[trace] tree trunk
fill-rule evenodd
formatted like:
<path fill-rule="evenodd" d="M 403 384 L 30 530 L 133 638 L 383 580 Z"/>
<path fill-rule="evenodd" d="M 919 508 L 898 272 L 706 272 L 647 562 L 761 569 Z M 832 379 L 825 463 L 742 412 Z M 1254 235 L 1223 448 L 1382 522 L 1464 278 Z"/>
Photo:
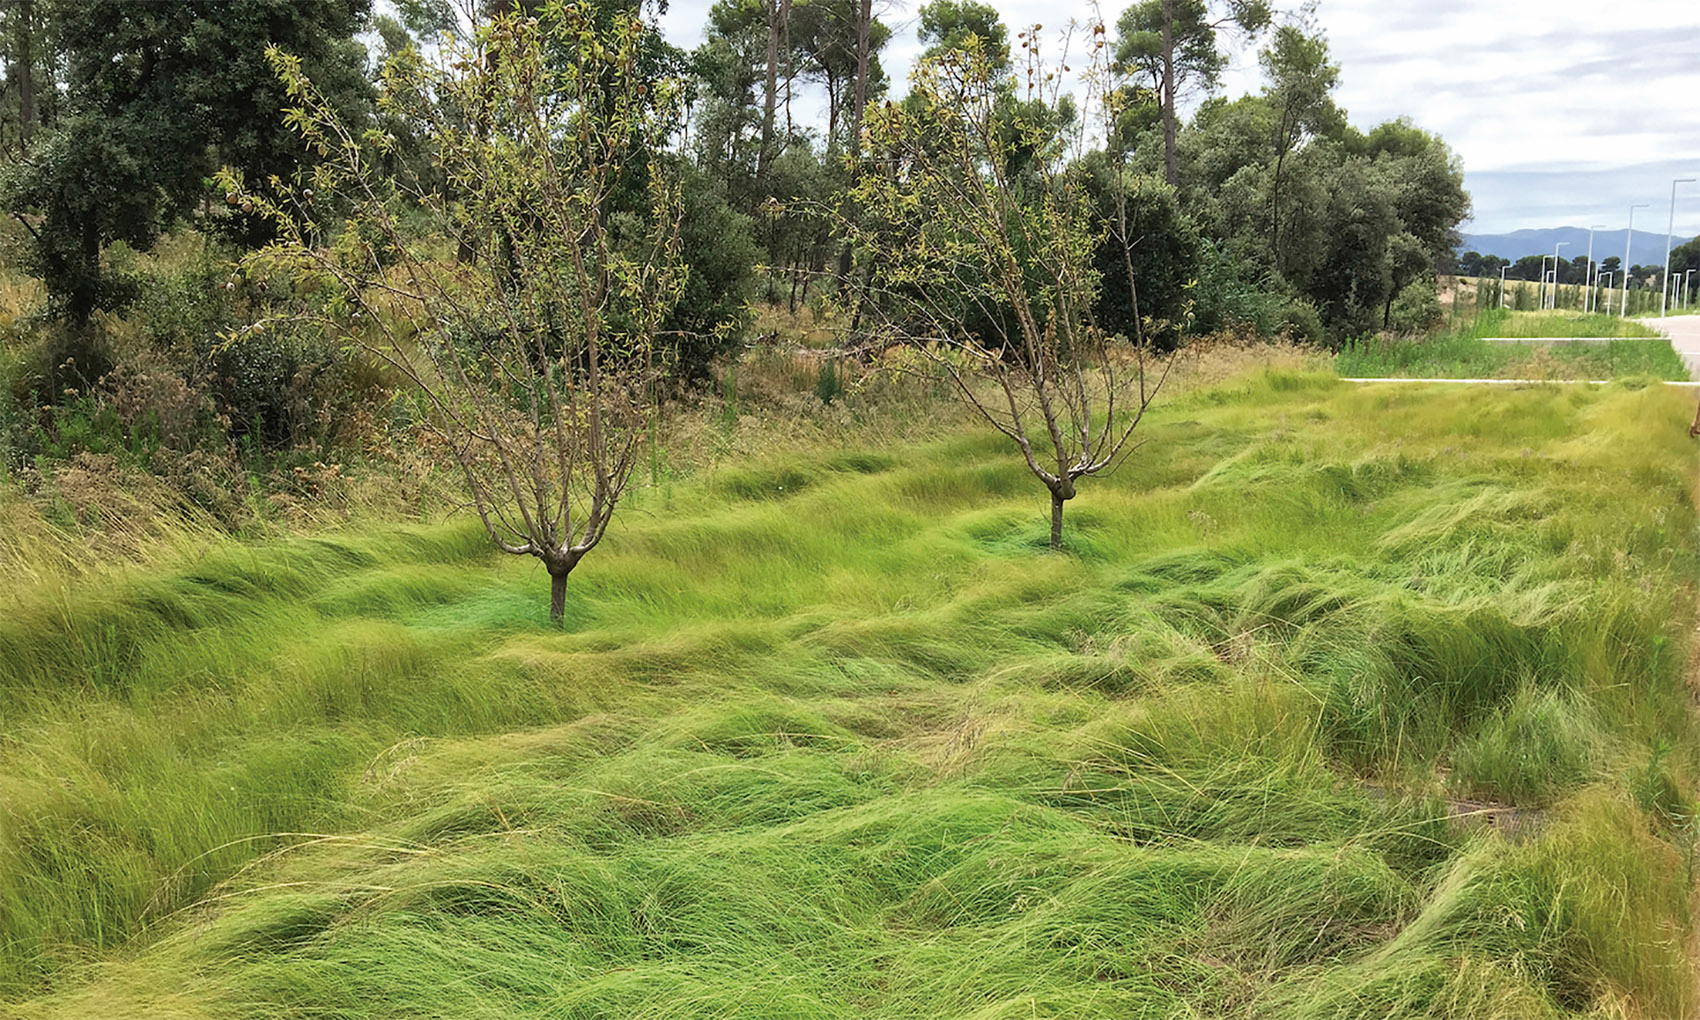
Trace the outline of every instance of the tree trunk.
<path fill-rule="evenodd" d="M 781 0 L 768 0 L 768 34 L 766 54 L 766 73 L 763 117 L 760 144 L 757 160 L 757 181 L 764 181 L 773 156 L 773 139 L 778 87 L 778 43 L 781 32 Z"/>
<path fill-rule="evenodd" d="M 1172 187 L 1178 187 L 1177 124 L 1174 43 L 1174 0 L 1163 0 L 1163 57 L 1162 110 L 1164 122 L 1165 146 L 1165 171 L 1167 183 Z"/>
<path fill-rule="evenodd" d="M 793 62 L 794 53 L 789 34 L 789 17 L 793 0 L 781 0 L 781 25 L 779 44 L 782 55 L 784 80 L 783 88 L 786 138 L 788 142 L 794 136 L 794 124 L 792 114 L 792 105 L 795 70 Z"/>
<path fill-rule="evenodd" d="M 77 261 L 67 300 L 67 311 L 71 320 L 79 326 L 86 326 L 98 301 L 101 279 L 100 257 L 102 249 L 102 240 L 97 222 L 92 216 L 83 220 L 81 231 L 80 257 Z"/>
<path fill-rule="evenodd" d="M 828 129 L 827 144 L 829 149 L 839 138 L 838 127 L 840 100 L 840 87 L 830 64 L 824 68 L 825 90 L 828 103 Z"/>
<path fill-rule="evenodd" d="M 857 69 L 849 133 L 850 161 L 853 168 L 858 167 L 861 154 L 861 131 L 866 108 L 872 12 L 870 0 L 862 0 L 857 27 Z M 850 274 L 852 249 L 847 238 L 841 249 L 839 260 L 840 288 Z M 853 319 L 852 330 L 860 321 L 860 301 Z M 850 216 L 856 214 L 852 206 Z"/>
<path fill-rule="evenodd" d="M 1064 498 L 1060 493 L 1052 492 L 1052 500 L 1050 546 L 1051 551 L 1060 551 L 1062 542 Z"/>
<path fill-rule="evenodd" d="M 18 83 L 19 99 L 20 142 L 27 145 L 36 122 L 35 101 L 33 45 L 33 12 L 34 0 L 20 0 L 16 12 L 18 26 L 14 39 L 16 56 L 12 69 Z"/>
<path fill-rule="evenodd" d="M 862 0 L 857 27 L 857 72 L 851 129 L 850 146 L 851 158 L 853 163 L 860 158 L 860 133 L 866 108 L 871 39 L 871 0 Z"/>
<path fill-rule="evenodd" d="M 1280 234 L 1280 216 L 1279 203 L 1284 159 L 1291 144 L 1291 130 L 1288 126 L 1288 112 L 1284 109 L 1281 116 L 1280 133 L 1276 139 L 1277 153 L 1270 196 L 1271 222 L 1271 251 L 1277 272 L 1282 271 L 1283 267 L 1281 256 L 1279 238 Z"/>
<path fill-rule="evenodd" d="M 553 624 L 562 625 L 564 618 L 565 599 L 568 576 L 566 573 L 555 574 L 551 572 L 551 587 L 550 618 Z"/>

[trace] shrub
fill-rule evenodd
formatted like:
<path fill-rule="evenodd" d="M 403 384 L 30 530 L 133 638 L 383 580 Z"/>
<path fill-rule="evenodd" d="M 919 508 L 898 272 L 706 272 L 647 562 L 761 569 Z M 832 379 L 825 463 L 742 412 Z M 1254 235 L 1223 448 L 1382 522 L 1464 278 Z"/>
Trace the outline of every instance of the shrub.
<path fill-rule="evenodd" d="M 1427 332 L 1442 320 L 1442 312 L 1433 280 L 1427 278 L 1414 281 L 1402 289 L 1392 301 L 1388 325 L 1393 332 L 1405 334 L 1417 334 Z"/>
<path fill-rule="evenodd" d="M 1259 330 L 1264 336 L 1281 338 L 1292 342 L 1321 343 L 1327 336 L 1320 312 L 1313 302 L 1305 298 L 1293 296 L 1278 300 L 1270 310 L 1270 316 Z"/>
<path fill-rule="evenodd" d="M 705 379 L 714 360 L 734 348 L 744 337 L 750 321 L 746 301 L 754 286 L 753 265 L 759 260 L 749 217 L 733 209 L 727 200 L 724 182 L 713 180 L 686 160 L 679 164 L 685 176 L 680 232 L 682 255 L 688 271 L 680 299 L 663 324 L 680 381 L 693 382 Z"/>
<path fill-rule="evenodd" d="M 234 322 L 269 301 L 264 283 L 236 282 L 227 253 L 188 234 L 145 259 L 129 255 L 121 244 L 108 251 L 120 266 L 105 278 L 139 280 L 138 293 L 124 314 L 97 311 L 86 324 L 70 324 L 42 317 L 21 317 L 6 329 L 7 364 L 0 366 L 0 445 L 14 466 L 35 457 L 64 462 L 83 453 L 110 457 L 190 486 L 181 492 L 192 501 L 233 520 L 219 489 L 228 489 L 226 468 L 210 469 L 208 460 L 228 459 L 236 448 L 270 460 L 281 450 L 300 447 L 322 457 L 325 447 L 363 441 L 393 383 L 375 362 L 350 356 L 313 331 L 268 329 L 227 343 Z M 182 456 L 195 452 L 195 465 L 185 469 Z"/>
<path fill-rule="evenodd" d="M 1088 191 L 1097 215 L 1110 225 L 1109 233 L 1098 243 L 1093 266 L 1103 277 L 1096 310 L 1098 322 L 1108 332 L 1134 339 L 1137 325 L 1143 327 L 1146 339 L 1167 350 L 1177 346 L 1193 319 L 1192 290 L 1199 273 L 1202 244 L 1196 227 L 1181 210 L 1174 190 L 1158 178 L 1124 176 L 1119 185 L 1124 191 L 1128 245 L 1125 256 L 1116 236 L 1120 228 L 1112 189 L 1118 186 L 1114 168 L 1088 159 Z M 1127 280 L 1130 261 L 1136 285 L 1140 323 L 1135 323 L 1133 302 Z"/>
<path fill-rule="evenodd" d="M 839 373 L 836 359 L 826 358 L 819 363 L 815 388 L 816 394 L 823 403 L 829 405 L 845 394 L 845 387 Z"/>
<path fill-rule="evenodd" d="M 1284 338 L 1295 342 L 1322 343 L 1329 336 L 1315 302 L 1292 292 L 1280 279 L 1271 275 L 1255 276 L 1248 265 L 1223 247 L 1203 240 L 1200 244 L 1197 285 L 1192 291 L 1194 302 L 1194 328 L 1201 333 L 1250 331 L 1265 339 Z"/>

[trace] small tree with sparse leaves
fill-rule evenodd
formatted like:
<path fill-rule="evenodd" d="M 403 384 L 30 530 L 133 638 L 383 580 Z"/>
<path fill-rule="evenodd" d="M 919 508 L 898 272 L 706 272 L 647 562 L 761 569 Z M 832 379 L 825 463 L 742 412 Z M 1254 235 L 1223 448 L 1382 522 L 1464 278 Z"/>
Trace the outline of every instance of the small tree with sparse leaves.
<path fill-rule="evenodd" d="M 342 122 L 293 57 L 274 50 L 269 55 L 294 104 L 285 116 L 322 158 L 309 174 L 252 189 L 230 170 L 223 176 L 229 202 L 275 221 L 279 239 L 244 263 L 247 273 L 287 282 L 276 317 L 316 322 L 393 365 L 416 389 L 420 424 L 457 469 L 487 534 L 504 552 L 540 559 L 552 579 L 550 617 L 563 619 L 567 576 L 603 538 L 642 452 L 662 371 L 656 338 L 684 283 L 679 236 L 680 194 L 656 158 L 679 121 L 678 83 L 644 74 L 639 57 L 650 30 L 635 13 L 608 14 L 587 5 L 550 2 L 536 11 L 496 15 L 466 37 L 446 36 L 430 61 L 411 48 L 387 63 L 381 86 L 382 111 L 418 126 L 435 163 L 429 172 L 385 171 L 391 136 Z"/>
<path fill-rule="evenodd" d="M 1051 497 L 1050 548 L 1062 547 L 1064 503 L 1075 497 L 1079 479 L 1113 469 L 1134 447 L 1132 437 L 1167 373 L 1148 374 L 1148 350 L 1142 336 L 1126 220 L 1125 178 L 1117 168 L 1113 217 L 1096 215 L 1086 175 L 1069 164 L 1072 108 L 1059 90 L 1060 77 L 1038 57 L 1036 31 L 1019 34 L 1027 98 L 1021 101 L 1000 61 L 976 38 L 923 59 L 911 77 L 910 99 L 869 112 L 866 160 L 852 192 L 862 216 L 846 223 L 868 275 L 874 317 L 890 342 L 913 345 L 944 370 L 974 413 L 1013 442 Z M 1094 319 L 1103 280 L 1095 265 L 1105 238 L 1122 253 L 1134 337 L 1111 336 Z M 1103 88 L 1109 73 L 1102 24 L 1089 25 L 1094 97 L 1116 94 Z M 1118 112 L 1097 102 L 1109 117 Z"/>

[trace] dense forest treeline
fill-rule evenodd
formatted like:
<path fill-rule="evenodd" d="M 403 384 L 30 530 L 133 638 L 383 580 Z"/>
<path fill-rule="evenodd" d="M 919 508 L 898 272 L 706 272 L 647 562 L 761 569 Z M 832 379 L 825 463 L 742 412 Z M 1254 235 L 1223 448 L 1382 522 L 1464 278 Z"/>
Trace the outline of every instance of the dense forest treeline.
<path fill-rule="evenodd" d="M 396 377 L 309 329 L 278 329 L 231 344 L 229 334 L 267 308 L 266 283 L 231 271 L 244 254 L 272 239 L 273 223 L 214 180 L 221 167 L 247 182 L 300 182 L 321 157 L 283 119 L 286 97 L 265 50 L 288 52 L 341 117 L 381 140 L 387 171 L 453 203 L 422 125 L 379 104 L 384 62 L 415 59 L 494 12 L 496 0 L 456 7 L 445 0 L 246 0 L 240 1 L 0 0 L 0 197 L 5 265 L 40 285 L 19 298 L 5 330 L 0 444 L 14 469 L 89 452 L 159 463 L 221 448 L 247 463 L 290 463 L 407 423 Z M 1093 126 L 1078 97 L 1034 79 L 1043 28 L 1003 25 L 995 8 L 970 0 L 933 0 L 916 11 L 926 60 L 973 48 L 1000 82 L 999 115 L 1010 133 L 1043 128 L 1023 158 L 1065 159 L 1104 222 L 1123 215 L 1123 230 L 1100 230 L 1095 267 L 1104 280 L 1095 316 L 1107 332 L 1167 346 L 1219 330 L 1329 344 L 1375 332 L 1419 332 L 1439 318 L 1435 273 L 1452 270 L 1457 226 L 1470 212 L 1459 162 L 1441 139 L 1402 120 L 1359 129 L 1333 99 L 1341 73 L 1311 8 L 1281 12 L 1258 0 L 1139 0 L 1085 42 L 1107 48 L 1096 94 L 1114 113 L 1107 130 Z M 754 338 L 753 308 L 811 309 L 856 349 L 869 300 L 869 251 L 850 242 L 855 178 L 886 164 L 866 143 L 869 107 L 907 104 L 880 61 L 894 35 L 867 0 L 716 0 L 702 45 L 689 53 L 649 35 L 637 73 L 683 90 L 682 116 L 607 216 L 642 217 L 641 176 L 659 173 L 680 183 L 683 289 L 664 326 L 677 378 L 690 385 Z M 1233 99 L 1216 96 L 1230 34 L 1260 46 L 1261 91 Z M 449 238 L 452 227 L 421 206 L 408 215 L 419 236 Z M 231 489 L 227 479 L 199 483 L 213 503 Z M 600 0 L 601 18 L 636 9 L 621 0 Z M 523 10 L 546 20 L 557 8 L 525 0 Z M 330 224 L 340 215 L 328 200 L 311 213 Z"/>

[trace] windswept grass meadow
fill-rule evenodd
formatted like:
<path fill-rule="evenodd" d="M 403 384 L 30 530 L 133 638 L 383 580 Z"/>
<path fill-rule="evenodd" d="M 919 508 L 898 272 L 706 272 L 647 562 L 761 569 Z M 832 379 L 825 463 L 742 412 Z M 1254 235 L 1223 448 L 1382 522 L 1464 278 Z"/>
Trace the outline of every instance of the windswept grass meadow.
<path fill-rule="evenodd" d="M 1142 449 L 1112 478 L 1088 480 L 1067 513 L 1067 553 L 1048 555 L 1045 496 L 1003 442 L 968 428 L 929 440 L 725 463 L 641 492 L 570 584 L 565 632 L 547 627 L 545 574 L 493 552 L 469 523 L 376 526 L 248 544 L 211 542 L 90 582 L 21 579 L 0 620 L 0 1014 L 24 1018 L 1080 1018 L 1657 1018 L 1700 1014 L 1694 936 L 1695 449 L 1682 433 L 1691 396 L 1656 386 L 1352 387 L 1324 374 L 1268 370 L 1175 396 L 1153 414 Z"/>

